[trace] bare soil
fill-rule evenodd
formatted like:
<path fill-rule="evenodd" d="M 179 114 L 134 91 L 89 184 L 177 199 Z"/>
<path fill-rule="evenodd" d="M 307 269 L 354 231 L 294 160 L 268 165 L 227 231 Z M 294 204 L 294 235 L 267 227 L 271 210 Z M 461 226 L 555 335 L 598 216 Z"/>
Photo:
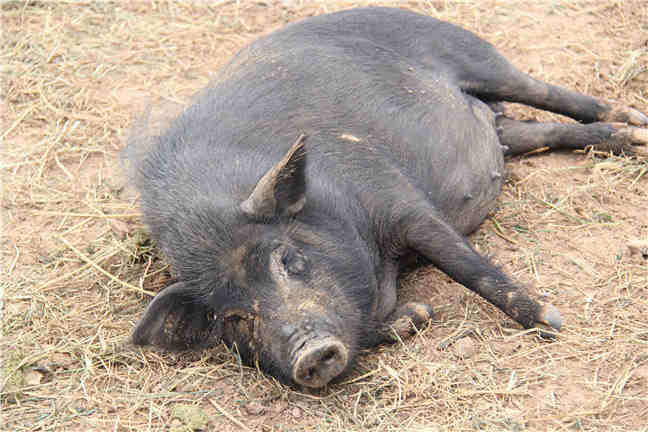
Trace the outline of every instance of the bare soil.
<path fill-rule="evenodd" d="M 222 346 L 202 352 L 170 353 L 127 349 L 122 344 L 151 297 L 165 286 L 169 273 L 164 260 L 143 234 L 135 194 L 125 183 L 117 158 L 134 117 L 151 104 L 161 113 L 177 112 L 242 45 L 293 20 L 371 2 L 280 1 L 146 2 L 58 2 L 2 0 L 2 18 L 2 249 L 2 314 L 0 394 L 1 430 L 122 431 L 250 430 L 254 431 L 353 430 L 398 431 L 648 431 L 648 262 L 637 247 L 632 255 L 628 242 L 648 240 L 648 160 L 584 152 L 543 153 L 509 161 L 510 176 L 497 209 L 470 240 L 510 274 L 560 309 L 566 325 L 553 342 L 542 341 L 533 331 L 523 331 L 506 316 L 435 269 L 423 268 L 404 276 L 402 296 L 429 300 L 437 312 L 429 327 L 408 340 L 364 352 L 350 377 L 319 392 L 303 393 L 281 385 L 259 371 L 240 364 L 235 353 Z M 372 2 L 408 8 L 462 25 L 496 45 L 514 64 L 538 78 L 648 112 L 648 4 L 643 1 L 547 1 L 531 2 L 447 1 Z M 513 105 L 517 117 L 566 121 L 559 116 Z"/>

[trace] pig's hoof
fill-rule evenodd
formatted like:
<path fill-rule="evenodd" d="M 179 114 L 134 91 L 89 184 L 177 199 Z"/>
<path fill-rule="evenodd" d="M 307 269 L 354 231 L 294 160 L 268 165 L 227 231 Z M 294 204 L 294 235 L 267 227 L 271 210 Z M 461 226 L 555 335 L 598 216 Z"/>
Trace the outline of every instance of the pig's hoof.
<path fill-rule="evenodd" d="M 612 124 L 616 130 L 608 140 L 602 143 L 595 145 L 594 149 L 598 151 L 611 152 L 615 154 L 623 154 L 641 156 L 648 156 L 648 129 L 639 128 L 616 124 Z"/>
<path fill-rule="evenodd" d="M 417 331 L 425 327 L 428 322 L 433 316 L 433 311 L 431 306 L 425 303 L 409 302 L 398 307 L 392 314 L 393 320 L 388 325 L 392 335 L 395 339 L 401 338 L 405 338 L 413 334 Z"/>
<path fill-rule="evenodd" d="M 648 259 L 648 240 L 642 240 L 636 239 L 626 243 L 631 255 L 639 255 L 645 259 Z"/>
<path fill-rule="evenodd" d="M 610 110 L 601 114 L 600 121 L 609 122 L 621 122 L 636 126 L 648 126 L 648 117 L 639 111 L 628 107 L 620 106 L 613 106 Z"/>
<path fill-rule="evenodd" d="M 562 324 L 562 318 L 560 313 L 557 308 L 550 304 L 544 304 L 542 307 L 536 320 L 537 327 L 539 328 L 541 337 L 552 338 L 555 334 L 561 330 Z"/>

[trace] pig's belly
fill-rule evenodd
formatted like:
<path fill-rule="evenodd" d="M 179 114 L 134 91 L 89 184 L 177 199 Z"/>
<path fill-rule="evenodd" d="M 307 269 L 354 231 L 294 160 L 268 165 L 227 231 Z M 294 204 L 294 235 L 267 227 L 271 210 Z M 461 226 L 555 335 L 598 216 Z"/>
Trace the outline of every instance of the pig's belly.
<path fill-rule="evenodd" d="M 447 144 L 457 148 L 452 160 L 445 172 L 435 173 L 435 196 L 431 197 L 434 205 L 444 218 L 460 232 L 466 234 L 473 233 L 494 208 L 504 181 L 504 160 L 502 148 L 495 127 L 494 114 L 487 105 L 467 95 L 471 100 L 471 106 L 474 116 L 466 118 L 460 126 L 466 131 L 462 137 L 455 142 Z"/>

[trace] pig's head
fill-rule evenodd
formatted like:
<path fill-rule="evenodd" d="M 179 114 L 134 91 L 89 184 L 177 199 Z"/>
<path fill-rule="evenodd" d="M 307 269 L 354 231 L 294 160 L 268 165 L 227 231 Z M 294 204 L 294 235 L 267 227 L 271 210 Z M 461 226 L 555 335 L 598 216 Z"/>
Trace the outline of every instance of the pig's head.
<path fill-rule="evenodd" d="M 132 340 L 137 345 L 155 345 L 170 349 L 202 348 L 224 340 L 250 364 L 256 364 L 282 381 L 314 388 L 323 386 L 346 370 L 371 326 L 369 316 L 374 299 L 376 283 L 368 255 L 349 238 L 348 229 L 322 215 L 309 216 L 305 210 L 306 194 L 305 168 L 306 156 L 302 136 L 284 157 L 261 178 L 247 198 L 215 213 L 186 217 L 200 219 L 204 229 L 193 235 L 191 228 L 178 230 L 178 249 L 186 250 L 182 256 L 166 244 L 167 254 L 181 279 L 155 297 L 133 331 Z M 195 249 L 186 251 L 188 245 L 195 245 Z"/>

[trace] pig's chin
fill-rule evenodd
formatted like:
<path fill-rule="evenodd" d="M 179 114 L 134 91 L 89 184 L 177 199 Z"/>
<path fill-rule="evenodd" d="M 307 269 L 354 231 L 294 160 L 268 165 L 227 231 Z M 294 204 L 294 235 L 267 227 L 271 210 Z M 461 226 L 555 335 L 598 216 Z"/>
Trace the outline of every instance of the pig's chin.
<path fill-rule="evenodd" d="M 291 377 L 294 382 L 301 385 L 312 388 L 318 388 L 323 387 L 345 370 L 349 361 L 349 351 L 343 342 L 335 336 L 325 336 L 312 339 L 302 340 L 297 341 L 291 353 Z"/>

